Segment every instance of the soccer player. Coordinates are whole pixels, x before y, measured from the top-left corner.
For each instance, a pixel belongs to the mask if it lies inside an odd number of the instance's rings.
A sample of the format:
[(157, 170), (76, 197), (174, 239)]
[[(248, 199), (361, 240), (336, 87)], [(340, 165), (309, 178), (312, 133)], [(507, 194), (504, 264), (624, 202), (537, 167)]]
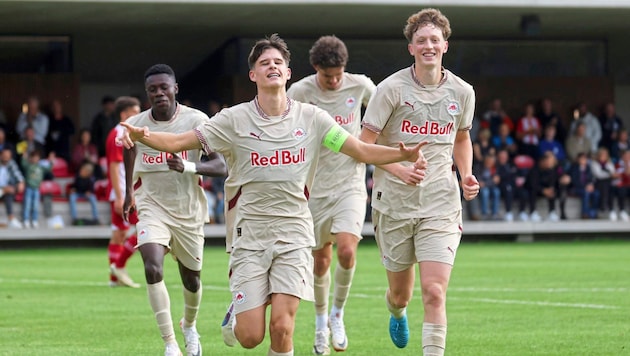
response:
[[(329, 150), (321, 150), (318, 167), (309, 200), (309, 207), (313, 216), (316, 244), (313, 249), (314, 265), (314, 291), (316, 315), (316, 326), (313, 353), (317, 355), (330, 355), (329, 337), (336, 352), (347, 350), (348, 343), (343, 320), (345, 303), (348, 297), (355, 269), (356, 253), (365, 218), (367, 193), (365, 182), (365, 165), (349, 156), (337, 154)], [(298, 101), (311, 103), (326, 111), (347, 131), (357, 138), (361, 130), (361, 113), (362, 105), (366, 105), (377, 87), (368, 76), (344, 72), (348, 59), (348, 51), (343, 41), (334, 36), (322, 36), (314, 44), (309, 52), (310, 63), (314, 68), (316, 73), (292, 84), (286, 95)], [(335, 269), (333, 303), (328, 319), (328, 303), (331, 280), (330, 273), (333, 243), (337, 244), (337, 265)]]
[(289, 66), (290, 53), (284, 41), (275, 33), (268, 38), (257, 41), (248, 57), (249, 77), (257, 86), (257, 95), (253, 100), (225, 109), (195, 129), (179, 134), (153, 131), (148, 127), (138, 127), (125, 123), (128, 131), (124, 138), (125, 146), (132, 146), (134, 141), (161, 151), (172, 152), (203, 148), (205, 152), (217, 151), (223, 154), (230, 169), (225, 188), (229, 211), (227, 226), (234, 228), (227, 232), (231, 274), (230, 287), (233, 298), (222, 327), (225, 344), (232, 346), (239, 342), (244, 348), (254, 348), (264, 340), (266, 309), (271, 304), (269, 327), (271, 342), (269, 355), (293, 355), (293, 336), (296, 313), (301, 299), (313, 300), (312, 260), (311, 249), (315, 242), (312, 220), (307, 201), (312, 185), (320, 150), (324, 146), (331, 150), (341, 152), (360, 161), (378, 164), (409, 159), (421, 169), (425, 163), (420, 151), (422, 144), (409, 148), (401, 144), (398, 148), (364, 144), (339, 126), (327, 112), (314, 106), (289, 99), (286, 94), (286, 83), (291, 74)]
[[(139, 284), (134, 282), (128, 274), (125, 267), (127, 261), (135, 251), (137, 242), (135, 226), (138, 217), (135, 213), (130, 216), (127, 222), (123, 217), (123, 206), (125, 198), (125, 172), (123, 160), (123, 154), (124, 148), (117, 138), (121, 137), (124, 130), (120, 123), (109, 132), (105, 143), (108, 172), (108, 182), (109, 198), (111, 209), (111, 223), (112, 233), (108, 247), (108, 254), (110, 266), (110, 286), (125, 286), (139, 289)], [(140, 112), (140, 103), (138, 99), (128, 96), (121, 96), (115, 100), (115, 114), (121, 123)]]
[[(126, 194), (123, 210), (126, 217), (138, 210), (138, 246), (143, 260), (149, 301), (165, 344), (165, 355), (182, 355), (174, 334), (173, 322), (171, 318), (169, 294), (163, 279), (163, 265), (165, 255), (170, 252), (177, 261), (183, 287), (184, 315), (179, 324), (184, 335), (187, 355), (201, 355), (202, 351), (196, 326), (197, 317), (202, 295), (200, 275), (203, 261), (204, 234), (203, 227), (208, 218), (207, 203), (199, 174), (214, 176), (226, 174), (225, 163), (215, 154), (209, 156), (210, 160), (200, 163), (201, 153), (200, 149), (157, 150), (139, 143), (133, 148), (125, 150), (124, 157), (126, 176)], [(151, 108), (127, 120), (131, 124), (149, 127), (153, 130), (176, 133), (188, 131), (211, 120), (205, 114), (198, 110), (180, 104), (175, 100), (178, 89), (175, 74), (170, 66), (156, 63), (145, 72), (145, 89)]]
[(442, 66), (442, 59), (448, 48), (448, 39), (451, 33), (449, 21), (438, 9), (424, 9), (410, 16), (404, 29), (404, 34), (408, 41), (408, 51), (415, 61), (412, 65), (393, 74), (380, 83), (366, 110), (360, 139), (366, 142), (392, 146), (401, 141), (405, 143), (428, 142), (422, 151), (428, 162), (425, 175), (420, 174), (415, 167), (401, 163), (378, 166), (375, 171), (372, 200), (375, 235), (387, 275), (389, 286), (386, 295), (386, 304), (391, 313), (389, 330), (392, 341), (399, 348), (406, 347), (409, 337), (406, 309), (413, 293), (415, 278), (415, 263), (418, 261), (424, 311), (422, 342), (424, 355), (444, 355), (447, 322), (445, 304), (447, 287), (462, 232), (462, 223), (460, 189), (452, 161), (461, 175), (461, 189), (466, 200), (472, 200), (479, 192), (479, 184), (472, 172), (472, 146), (469, 132), (473, 120), (475, 97), (473, 87)]

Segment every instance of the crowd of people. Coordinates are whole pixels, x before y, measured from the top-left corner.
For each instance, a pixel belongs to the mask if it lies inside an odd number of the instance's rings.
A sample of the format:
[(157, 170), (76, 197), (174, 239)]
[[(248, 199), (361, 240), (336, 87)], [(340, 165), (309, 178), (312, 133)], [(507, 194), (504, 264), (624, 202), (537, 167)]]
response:
[[(474, 151), (474, 167), (481, 186), (480, 199), (468, 204), (469, 218), (473, 220), (538, 221), (545, 219), (551, 221), (571, 219), (603, 219), (629, 221), (629, 216), (626, 205), (630, 190), (630, 142), (624, 122), (616, 113), (614, 102), (604, 104), (599, 116), (594, 115), (585, 103), (578, 103), (569, 122), (554, 110), (554, 104), (550, 98), (543, 98), (538, 104), (528, 103), (523, 107), (522, 116), (514, 119), (507, 115), (499, 99), (493, 100), (487, 110), (475, 120)], [(579, 215), (569, 215), (566, 205), (568, 196), (578, 198), (581, 206)], [(547, 200), (546, 208), (538, 209), (538, 199)]]

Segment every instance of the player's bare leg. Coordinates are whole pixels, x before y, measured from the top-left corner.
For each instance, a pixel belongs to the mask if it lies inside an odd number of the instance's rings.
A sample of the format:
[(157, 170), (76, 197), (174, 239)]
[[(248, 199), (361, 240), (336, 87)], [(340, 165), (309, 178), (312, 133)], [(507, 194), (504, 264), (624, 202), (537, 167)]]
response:
[(241, 346), (248, 349), (254, 348), (260, 344), (264, 340), (266, 325), (266, 317), (265, 315), (267, 304), (248, 310), (235, 315), (235, 325), (233, 326), (234, 334)]
[(271, 299), (271, 314), (269, 326), (271, 342), (270, 349), (268, 355), (293, 355), (293, 337), (295, 325), (295, 319), (300, 301), (300, 299), (294, 296), (285, 294), (272, 294)]
[(422, 292), (422, 297), (424, 309), (424, 317), (422, 337), (423, 353), (426, 356), (443, 356), (446, 343), (447, 321), (446, 312), (446, 294), (452, 268), (452, 266), (445, 263), (428, 261), (424, 262), (420, 262), (420, 276)]
[(313, 353), (316, 355), (330, 355), (330, 349), (329, 344), (330, 332), (328, 322), (328, 305), (330, 286), (330, 266), (332, 258), (332, 244), (328, 243), (322, 248), (318, 250), (313, 250), (312, 254), (314, 258), (314, 288), (316, 319), (315, 342), (314, 340)]
[(390, 319), (389, 328), (390, 336), (393, 342), (397, 347), (402, 348), (406, 347), (409, 339), (409, 334), (406, 311), (407, 306), (412, 298), (415, 279), (415, 264), (405, 270), (398, 272), (387, 271), (387, 275), (389, 286), (385, 296), (387, 307), (391, 314)]
[(343, 320), (344, 312), (344, 307), (348, 298), (355, 270), (356, 260), (356, 253), (359, 241), (358, 237), (349, 233), (344, 232), (336, 234), (337, 244), (337, 251), (338, 263), (335, 269), (334, 280), (333, 304), (331, 308), (329, 323), (331, 331), (331, 339), (333, 347), (336, 351), (343, 351), (347, 349), (348, 343)]
[(180, 276), (183, 284), (184, 306), (184, 315), (180, 322), (180, 326), (184, 335), (187, 355), (198, 356), (202, 355), (202, 348), (199, 339), (200, 337), (196, 328), (196, 322), (201, 301), (202, 293), (200, 275), (200, 271), (194, 271), (189, 269), (178, 261)]

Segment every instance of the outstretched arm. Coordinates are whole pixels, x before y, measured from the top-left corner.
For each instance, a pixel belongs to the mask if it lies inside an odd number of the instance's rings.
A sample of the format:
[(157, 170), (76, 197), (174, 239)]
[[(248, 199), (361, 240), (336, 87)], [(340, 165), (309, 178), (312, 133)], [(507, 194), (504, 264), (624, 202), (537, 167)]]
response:
[(201, 144), (194, 131), (192, 130), (177, 134), (165, 132), (152, 132), (146, 127), (137, 127), (125, 122), (120, 123), (127, 129), (121, 139), (124, 146), (127, 148), (133, 147), (136, 141), (140, 142), (152, 148), (160, 151), (173, 153), (182, 151), (202, 148)]
[(352, 136), (348, 136), (341, 147), (340, 152), (352, 157), (358, 161), (371, 164), (379, 165), (402, 161), (409, 161), (421, 165), (424, 157), (419, 149), (427, 143), (425, 142), (420, 143), (412, 147), (407, 147), (401, 142), (398, 149), (381, 145), (371, 144), (367, 144)]

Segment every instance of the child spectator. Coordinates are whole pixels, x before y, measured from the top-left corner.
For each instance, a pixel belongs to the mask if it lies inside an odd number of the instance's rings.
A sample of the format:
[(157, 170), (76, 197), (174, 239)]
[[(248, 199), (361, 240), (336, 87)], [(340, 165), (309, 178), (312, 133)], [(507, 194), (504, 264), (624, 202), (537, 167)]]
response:
[(538, 150), (539, 142), (541, 134), (541, 125), (539, 119), (535, 115), (535, 109), (533, 104), (527, 104), (525, 107), (524, 116), (518, 120), (516, 130), (516, 136), (519, 147), (519, 153), (524, 154), (536, 159), (540, 156)]
[(94, 174), (97, 179), (99, 179), (103, 176), (99, 164), (99, 159), (97, 146), (92, 141), (91, 134), (88, 129), (81, 129), (79, 136), (79, 142), (75, 146), (72, 153), (72, 167), (74, 171), (77, 171), (82, 164), (86, 160), (94, 165), (95, 172)]
[(46, 173), (50, 172), (50, 168), (40, 163), (41, 155), (40, 149), (36, 149), (27, 154), (26, 151), (22, 156), (22, 166), (24, 173), (25, 181), (26, 185), (24, 193), (23, 218), (24, 227), (38, 228), (39, 226), (38, 222), (40, 203), (40, 186)]
[(517, 153), (518, 147), (515, 140), (510, 134), (510, 129), (508, 125), (503, 122), (499, 127), (499, 133), (492, 137), (492, 144), (496, 151), (506, 149), (511, 157), (515, 156)]
[(560, 166), (564, 167), (568, 167), (566, 164), (566, 154), (562, 143), (556, 139), (556, 127), (552, 125), (545, 126), (543, 139), (539, 142), (539, 155), (542, 156), (544, 152), (549, 151), (553, 152)]
[(572, 194), (578, 196), (581, 201), (581, 215), (582, 219), (592, 219), (597, 218), (597, 211), (599, 200), (599, 193), (595, 188), (595, 179), (591, 171), (589, 159), (586, 153), (579, 153), (576, 162), (572, 165), (571, 170)]
[(618, 199), (619, 213), (619, 219), (625, 222), (630, 220), (629, 216), (625, 209), (625, 203), (627, 198), (630, 193), (630, 150), (627, 150), (622, 153), (620, 161), (616, 164), (618, 176), (617, 182), (613, 190), (616, 191), (616, 195)]
[(496, 175), (499, 177), (499, 184), (500, 194), (503, 199), (505, 207), (505, 211), (504, 220), (508, 222), (512, 222), (514, 217), (513, 218), (512, 208), (515, 190), (516, 190), (516, 168), (510, 161), (510, 156), (507, 150), (503, 149), (498, 152), (497, 157)]
[(18, 165), (13, 159), (13, 153), (11, 147), (5, 147), (0, 152), (0, 200), (4, 201), (6, 211), (8, 219), (8, 227), (18, 229), (22, 228), (22, 223), (14, 216), (13, 209), (13, 204), (15, 199), (15, 195), (24, 191), (24, 178)]
[(80, 167), (70, 188), (69, 200), (71, 216), (73, 225), (79, 224), (79, 221), (77, 211), (77, 199), (82, 198), (86, 199), (90, 202), (93, 224), (97, 225), (100, 224), (97, 209), (97, 200), (94, 191), (94, 185), (96, 180), (94, 176), (94, 165), (88, 161), (84, 161)]
[(591, 162), (591, 169), (595, 179), (595, 187), (601, 197), (600, 204), (600, 209), (605, 212), (608, 212), (609, 220), (616, 221), (618, 217), (615, 210), (613, 210), (613, 201), (611, 197), (612, 180), (618, 177), (615, 167), (610, 157), (608, 149), (601, 147), (597, 151), (595, 158)]
[(627, 129), (623, 128), (618, 131), (617, 139), (611, 144), (610, 155), (614, 163), (618, 163), (622, 155), (625, 151), (630, 150), (630, 141)]
[(478, 177), (480, 188), (481, 208), (481, 212), (484, 219), (498, 220), (498, 211), (500, 203), (500, 189), (498, 185), (499, 181), (499, 177), (496, 173), (496, 158), (493, 154), (489, 154), (484, 157), (483, 164), (479, 169), (475, 176)]

